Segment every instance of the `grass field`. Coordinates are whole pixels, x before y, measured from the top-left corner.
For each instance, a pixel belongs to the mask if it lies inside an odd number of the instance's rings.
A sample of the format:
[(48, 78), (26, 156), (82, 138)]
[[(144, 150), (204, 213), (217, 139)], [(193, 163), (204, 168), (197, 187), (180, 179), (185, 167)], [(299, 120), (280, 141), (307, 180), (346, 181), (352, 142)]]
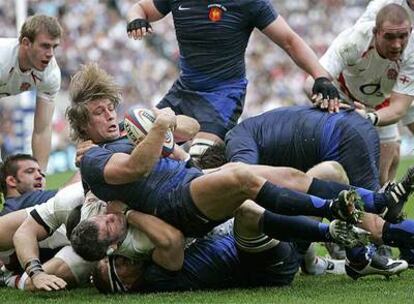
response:
[[(414, 270), (408, 270), (399, 277), (392, 277), (389, 281), (379, 276), (363, 278), (355, 281), (345, 276), (329, 276), (315, 277), (298, 275), (291, 287), (283, 288), (269, 288), (237, 289), (218, 291), (154, 294), (146, 295), (130, 295), (104, 296), (99, 294), (92, 288), (88, 288), (52, 293), (26, 293), (2, 288), (0, 295), (0, 303), (104, 303), (138, 303), (142, 304), (149, 303), (259, 303), (339, 303), (343, 304), (352, 303), (412, 303), (414, 292)], [(50, 188), (58, 187), (69, 175), (69, 173), (62, 173), (48, 178), (48, 184)], [(403, 174), (409, 164), (413, 164), (414, 160), (405, 160), (400, 163), (399, 175)], [(414, 199), (410, 200), (407, 210), (408, 216), (414, 218)]]

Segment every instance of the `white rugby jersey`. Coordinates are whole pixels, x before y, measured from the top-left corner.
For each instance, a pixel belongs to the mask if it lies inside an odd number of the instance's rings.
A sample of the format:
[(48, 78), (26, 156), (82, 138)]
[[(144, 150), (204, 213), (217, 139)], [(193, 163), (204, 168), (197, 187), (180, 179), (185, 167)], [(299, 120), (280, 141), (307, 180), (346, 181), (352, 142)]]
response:
[(52, 59), (44, 71), (40, 71), (33, 69), (23, 72), (20, 69), (18, 62), (18, 57), (19, 43), (17, 38), (0, 38), (0, 98), (7, 96), (16, 95), (29, 90), (37, 90), (37, 96), (49, 101), (53, 101), (60, 88), (61, 79), (61, 75), (59, 67), (54, 57)]
[(359, 19), (357, 21), (358, 24), (360, 22), (375, 21), (377, 13), (378, 13), (380, 9), (386, 5), (393, 3), (403, 6), (406, 9), (410, 16), (412, 21), (414, 21), (414, 10), (408, 5), (407, 0), (374, 0), (370, 1), (366, 9)]
[(85, 200), (84, 192), (81, 181), (60, 189), (55, 196), (51, 198), (45, 203), (38, 205), (33, 208), (41, 219), (45, 225), (47, 225), (50, 230), (49, 232), (51, 233), (55, 231), (62, 225), (66, 225), (67, 220), (72, 210), (76, 207), (83, 204)]
[(147, 260), (151, 258), (150, 254), (155, 247), (153, 243), (149, 240), (146, 234), (139, 230), (133, 227), (129, 226), (128, 229), (127, 234), (124, 240), (114, 253), (120, 255), (124, 256), (135, 261), (145, 259)]
[(383, 58), (379, 55), (374, 46), (374, 35), (372, 31), (375, 24), (374, 22), (361, 22), (343, 32), (336, 38), (327, 51), (320, 60), (321, 64), (331, 75), (335, 79), (335, 83), (342, 93), (344, 99), (359, 101), (371, 108), (379, 108), (388, 104), (389, 102), (388, 98), (392, 92), (414, 96), (414, 37), (410, 38), (408, 44), (399, 61), (392, 61)]

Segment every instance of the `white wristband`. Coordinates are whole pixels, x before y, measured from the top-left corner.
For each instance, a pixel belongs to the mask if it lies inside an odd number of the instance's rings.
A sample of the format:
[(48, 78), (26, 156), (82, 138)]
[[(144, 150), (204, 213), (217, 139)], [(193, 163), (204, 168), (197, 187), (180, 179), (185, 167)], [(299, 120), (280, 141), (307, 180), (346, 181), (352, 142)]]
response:
[(371, 121), (371, 122), (374, 126), (378, 125), (379, 121), (379, 117), (377, 113), (375, 112), (369, 112), (371, 113), (367, 113), (366, 118)]

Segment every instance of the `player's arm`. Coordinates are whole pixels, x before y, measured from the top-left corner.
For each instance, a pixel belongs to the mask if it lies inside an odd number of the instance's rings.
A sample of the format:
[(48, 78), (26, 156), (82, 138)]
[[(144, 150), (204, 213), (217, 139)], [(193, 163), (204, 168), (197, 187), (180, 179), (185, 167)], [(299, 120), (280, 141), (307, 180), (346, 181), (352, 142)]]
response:
[(53, 116), (54, 108), (54, 103), (43, 98), (38, 96), (36, 101), (36, 105), (34, 119), (34, 125), (32, 137), (32, 144), (33, 156), (37, 159), (42, 170), (46, 170), (49, 156), (51, 149), (52, 120)]
[[(184, 115), (176, 115), (176, 127), (173, 131), (175, 142), (185, 142), (190, 140), (199, 132), (200, 128), (200, 124), (194, 118)], [(159, 112), (160, 112), (160, 110), (154, 107), (153, 111), (157, 116)]]
[(149, 22), (153, 22), (159, 20), (165, 16), (156, 8), (153, 0), (140, 0), (131, 7), (128, 12), (127, 17), (127, 32), (129, 38), (138, 39), (142, 39), (142, 37), (152, 33), (152, 28)]
[(23, 268), (30, 277), (35, 290), (47, 290), (45, 291), (59, 290), (65, 288), (67, 284), (64, 280), (53, 275), (50, 275), (45, 272), (39, 258), (39, 253), (38, 242), (44, 239), (48, 236), (48, 232), (45, 227), (39, 224), (32, 216), (28, 216), (26, 219), (14, 234), (13, 241), (17, 256)]
[(0, 217), (0, 251), (5, 251), (13, 248), (13, 236), (16, 231), (22, 223), (23, 223), (27, 216), (27, 209), (22, 209), (24, 210), (20, 210), (13, 212), (9, 213)]
[(390, 103), (388, 107), (381, 108), (373, 113), (368, 113), (367, 116), (373, 123), (374, 125), (381, 126), (386, 126), (398, 122), (407, 112), (414, 98), (413, 96), (392, 92), (390, 99)]
[(157, 264), (170, 271), (177, 271), (181, 269), (184, 259), (184, 238), (181, 232), (177, 229), (168, 224), (162, 220), (154, 216), (139, 212), (134, 210), (127, 211), (128, 224), (133, 226), (145, 233), (154, 245), (155, 247), (152, 254), (152, 260)]
[(294, 32), (281, 16), (278, 16), (278, 18), (261, 31), (275, 43), (286, 51), (286, 52), (300, 68), (312, 76), (315, 80), (313, 87), (313, 95), (317, 95), (321, 94), (322, 99), (329, 101), (329, 109), (334, 111), (337, 106), (339, 95), (338, 91), (331, 82), (329, 73), (320, 64), (316, 55), (313, 51), (298, 34)]
[(174, 130), (176, 127), (176, 117), (173, 111), (166, 107), (158, 112), (155, 122), (144, 139), (135, 147), (131, 154), (119, 153), (114, 153), (104, 167), (104, 178), (107, 183), (112, 184), (123, 184), (135, 181), (146, 176), (151, 172), (153, 167), (158, 161), (161, 154), (162, 148), (165, 138), (165, 134), (169, 129)]

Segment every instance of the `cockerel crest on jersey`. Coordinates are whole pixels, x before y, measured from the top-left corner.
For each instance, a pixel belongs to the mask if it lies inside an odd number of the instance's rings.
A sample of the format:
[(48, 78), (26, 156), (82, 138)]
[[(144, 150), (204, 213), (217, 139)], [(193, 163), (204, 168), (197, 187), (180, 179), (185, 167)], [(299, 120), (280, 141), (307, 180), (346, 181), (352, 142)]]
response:
[(209, 12), (209, 19), (214, 22), (217, 22), (221, 20), (222, 18), (223, 12), (227, 11), (227, 8), (220, 4), (210, 4), (209, 6), (208, 4)]

